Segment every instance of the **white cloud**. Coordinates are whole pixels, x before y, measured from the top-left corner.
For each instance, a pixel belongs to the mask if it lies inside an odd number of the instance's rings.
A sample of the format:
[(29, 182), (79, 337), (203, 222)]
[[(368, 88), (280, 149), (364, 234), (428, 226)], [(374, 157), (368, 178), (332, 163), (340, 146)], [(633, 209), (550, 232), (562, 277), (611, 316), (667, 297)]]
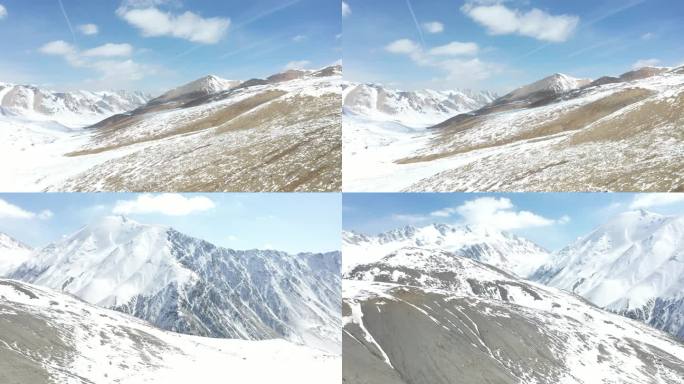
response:
[(146, 74), (155, 72), (151, 68), (130, 59), (121, 61), (112, 60), (98, 61), (91, 64), (91, 67), (99, 72), (101, 76), (101, 81), (115, 83), (115, 80), (120, 79), (127, 81), (134, 81), (143, 79)]
[(580, 20), (579, 16), (571, 15), (552, 15), (536, 8), (526, 12), (515, 9), (511, 9), (500, 3), (486, 4), (470, 2), (464, 5), (461, 9), (466, 15), (486, 28), (489, 34), (496, 35), (516, 34), (550, 42), (564, 42), (573, 34)]
[(311, 65), (310, 61), (306, 60), (300, 60), (298, 61), (292, 61), (286, 64), (284, 68), (286, 70), (296, 70), (305, 69), (310, 63)]
[(125, 56), (129, 56), (132, 54), (133, 48), (130, 44), (120, 44), (108, 43), (103, 45), (102, 45), (82, 52), (82, 55), (88, 57), (108, 57)]
[(469, 42), (454, 42), (441, 46), (430, 49), (426, 54), (419, 44), (409, 39), (399, 39), (385, 46), (385, 50), (390, 53), (406, 55), (419, 65), (424, 66), (430, 66), (441, 70), (446, 73), (446, 78), (449, 82), (461, 85), (472, 84), (473, 81), (482, 80), (488, 78), (493, 74), (500, 70), (500, 66), (495, 64), (483, 61), (478, 58), (463, 59), (457, 58), (446, 58), (444, 56), (475, 55), (479, 49), (477, 44)]
[(69, 55), (76, 54), (77, 50), (74, 46), (62, 40), (56, 40), (58, 41), (53, 41), (45, 44), (38, 50), (45, 54), (52, 55), (65, 56)]
[(444, 26), (441, 22), (435, 21), (431, 21), (433, 22), (426, 22), (421, 25), (426, 32), (434, 34), (444, 32)]
[(342, 1), (341, 9), (342, 13), (342, 17), (346, 17), (350, 15), (351, 15), (352, 11), (350, 6), (344, 1)]
[(37, 218), (42, 220), (46, 220), (52, 217), (53, 213), (48, 210), (44, 210), (38, 213), (32, 212), (24, 209), (16, 205), (10, 203), (0, 198), (0, 219), (32, 219)]
[(50, 210), (43, 210), (37, 214), (37, 217), (42, 220), (47, 220), (53, 217), (54, 215), (54, 213)]
[(162, 11), (155, 7), (141, 8), (122, 7), (117, 10), (117, 14), (127, 22), (140, 30), (143, 36), (150, 37), (169, 36), (188, 40), (192, 42), (204, 44), (214, 44), (219, 42), (225, 35), (230, 25), (230, 19), (216, 17), (204, 18), (199, 15), (189, 11), (176, 15)]
[(237, 236), (233, 235), (228, 235), (227, 238), (228, 241), (233, 242), (237, 241), (240, 239)]
[(652, 67), (656, 66), (661, 62), (659, 59), (651, 58), (649, 59), (643, 59), (639, 60), (632, 65), (632, 69), (639, 69), (645, 67)]
[(642, 209), (660, 206), (669, 205), (680, 203), (684, 203), (684, 193), (643, 193), (641, 194), (637, 194), (630, 205), (630, 209)]
[(205, 211), (216, 207), (212, 200), (204, 196), (187, 197), (180, 194), (166, 193), (157, 195), (147, 194), (138, 195), (135, 200), (118, 200), (112, 211), (115, 214), (121, 214), (125, 215), (134, 214), (159, 214), (171, 216), (182, 216), (197, 212)]
[(401, 39), (392, 42), (385, 47), (385, 50), (391, 53), (400, 54), (412, 54), (419, 53), (421, 50), (420, 46), (415, 42), (411, 40), (407, 39)]
[(649, 40), (655, 37), (655, 34), (651, 32), (647, 32), (641, 36), (641, 39), (645, 40)]
[(476, 55), (479, 50), (478, 44), (471, 42), (461, 42), (455, 41), (441, 46), (435, 47), (429, 50), (429, 53), (433, 55), (449, 56), (470, 55)]
[(295, 42), (301, 42), (307, 39), (307, 36), (305, 35), (297, 35), (292, 38), (292, 40)]
[(4, 5), (0, 4), (0, 20), (1, 20), (7, 17), (8, 13), (7, 10)]
[(96, 35), (99, 33), (99, 29), (97, 25), (93, 24), (82, 24), (77, 27), (80, 32), (85, 35)]
[(129, 59), (116, 59), (116, 57), (129, 56), (133, 53), (133, 47), (128, 44), (117, 44), (109, 43), (80, 52), (78, 48), (66, 42), (59, 40), (45, 44), (39, 49), (41, 53), (63, 57), (70, 66), (77, 68), (87, 68), (95, 71), (101, 76), (97, 79), (89, 79), (85, 81), (96, 88), (120, 87), (125, 84), (142, 79), (146, 76), (153, 75), (157, 72), (156, 68), (145, 65)]
[(398, 221), (415, 224), (416, 223), (424, 222), (430, 219), (429, 218), (429, 217), (424, 215), (414, 214), (395, 214), (391, 216), (393, 220)]
[(480, 197), (476, 199), (467, 201), (459, 206), (446, 208), (432, 212), (430, 216), (445, 218), (458, 214), (463, 220), (464, 224), (485, 225), (483, 226), (494, 227), (503, 230), (508, 230), (547, 226), (555, 224), (565, 224), (571, 219), (566, 215), (557, 220), (546, 218), (532, 212), (523, 210), (517, 210), (509, 198)]

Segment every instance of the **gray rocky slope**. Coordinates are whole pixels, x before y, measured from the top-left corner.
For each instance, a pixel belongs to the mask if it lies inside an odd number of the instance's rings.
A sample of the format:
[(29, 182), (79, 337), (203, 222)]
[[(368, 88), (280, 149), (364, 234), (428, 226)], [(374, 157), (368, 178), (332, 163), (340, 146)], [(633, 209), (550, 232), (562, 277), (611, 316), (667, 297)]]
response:
[(470, 259), (447, 252), (413, 247), (400, 249), (371, 264), (360, 265), (345, 275), (343, 282), (343, 382), (384, 384), (453, 383), (635, 383), (680, 383), (684, 373), (684, 345), (664, 333), (639, 322), (597, 308), (578, 296), (523, 280), (505, 272)]
[(209, 384), (225, 383), (227, 378), (248, 378), (257, 384), (275, 382), (297, 384), (335, 383), (340, 381), (340, 356), (308, 347), (296, 345), (283, 339), (259, 341), (216, 339), (185, 335), (162, 330), (146, 322), (128, 315), (89, 304), (70, 295), (14, 280), (0, 279), (0, 382), (4, 384), (78, 384), (111, 383), (134, 384), (198, 382)]

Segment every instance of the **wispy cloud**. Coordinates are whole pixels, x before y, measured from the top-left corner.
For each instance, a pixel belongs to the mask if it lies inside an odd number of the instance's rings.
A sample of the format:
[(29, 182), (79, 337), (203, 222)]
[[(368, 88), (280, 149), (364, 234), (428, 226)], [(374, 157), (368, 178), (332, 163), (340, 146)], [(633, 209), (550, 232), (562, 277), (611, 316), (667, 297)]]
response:
[(447, 74), (446, 78), (450, 83), (454, 83), (460, 86), (469, 86), (473, 81), (482, 80), (490, 77), (495, 73), (499, 72), (501, 67), (496, 64), (483, 61), (475, 56), (479, 50), (478, 44), (471, 42), (460, 42), (456, 41), (430, 49), (426, 52), (417, 42), (409, 39), (400, 39), (392, 42), (385, 46), (385, 51), (395, 54), (399, 54), (407, 56), (418, 65), (436, 68)]
[(406, 2), (407, 6), (412, 18), (419, 36), (421, 43), (423, 47), (425, 46), (425, 42), (424, 37), (421, 26), (420, 25), (414, 11), (410, 0), (406, 0)]
[(422, 24), (423, 29), (427, 32), (433, 34), (441, 33), (444, 31), (444, 27), (443, 23), (436, 21), (432, 21), (430, 22), (426, 22)]
[(641, 59), (635, 62), (632, 66), (633, 69), (638, 69), (646, 67), (653, 67), (659, 65), (661, 62), (661, 60), (654, 58), (651, 58), (647, 59)]
[(130, 44), (122, 44), (108, 43), (103, 45), (90, 49), (83, 51), (81, 55), (88, 57), (108, 57), (125, 56), (129, 56), (132, 54), (133, 48)]
[(71, 34), (73, 42), (76, 43), (76, 37), (73, 26), (72, 25), (64, 6), (62, 2), (62, 0), (57, 0), (64, 18)]
[(117, 201), (112, 211), (115, 214), (122, 214), (126, 215), (135, 214), (160, 214), (170, 216), (183, 216), (198, 212), (206, 211), (215, 208), (214, 202), (206, 196), (197, 196), (187, 197), (180, 194), (164, 193), (155, 195), (151, 194), (142, 194), (131, 200), (121, 200)]
[(632, 209), (650, 208), (654, 207), (663, 206), (681, 203), (684, 203), (684, 193), (643, 193), (636, 195), (630, 205), (631, 210)]
[(82, 24), (77, 27), (80, 32), (85, 35), (96, 35), (99, 33), (99, 29), (97, 25), (95, 24)]
[(0, 5), (0, 20), (4, 19), (8, 16), (8, 12), (5, 6), (1, 4)]
[(53, 216), (53, 212), (49, 210), (45, 210), (38, 212), (33, 212), (22, 208), (18, 206), (8, 202), (4, 199), (0, 199), (0, 219), (32, 219), (36, 218), (38, 219), (45, 220), (49, 219)]
[(284, 68), (286, 70), (295, 70), (304, 69), (311, 64), (311, 62), (307, 60), (301, 60), (297, 61), (291, 61), (286, 64)]
[(302, 34), (298, 35), (297, 35), (292, 38), (292, 41), (297, 42), (301, 42), (307, 40), (307, 36), (305, 35), (300, 35)]
[(342, 17), (347, 17), (351, 15), (352, 13), (351, 7), (349, 6), (347, 2), (343, 1), (342, 2), (341, 7)]
[(129, 58), (124, 59), (132, 54), (134, 48), (128, 44), (122, 44), (108, 43), (81, 52), (77, 47), (62, 40), (57, 40), (45, 44), (37, 50), (44, 54), (62, 57), (70, 66), (77, 68), (86, 68), (91, 69), (99, 73), (100, 77), (95, 83), (107, 86), (119, 86), (123, 83), (140, 80), (146, 76), (155, 74), (156, 70), (151, 67), (137, 62)]
[(281, 11), (289, 8), (301, 2), (301, 0), (292, 0), (281, 4), (275, 7), (268, 9), (242, 21), (235, 25), (234, 29), (236, 30), (244, 27), (255, 22)]

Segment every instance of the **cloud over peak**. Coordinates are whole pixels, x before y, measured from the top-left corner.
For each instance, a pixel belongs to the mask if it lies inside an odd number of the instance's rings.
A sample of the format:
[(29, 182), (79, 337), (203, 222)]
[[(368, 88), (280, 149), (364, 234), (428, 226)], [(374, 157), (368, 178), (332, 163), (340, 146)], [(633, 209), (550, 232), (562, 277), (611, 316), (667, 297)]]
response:
[(131, 200), (121, 200), (117, 201), (111, 213), (124, 215), (137, 214), (160, 214), (170, 216), (183, 216), (198, 212), (206, 211), (214, 208), (215, 204), (212, 200), (204, 196), (197, 196), (187, 197), (180, 194), (166, 193), (160, 194), (142, 194)]

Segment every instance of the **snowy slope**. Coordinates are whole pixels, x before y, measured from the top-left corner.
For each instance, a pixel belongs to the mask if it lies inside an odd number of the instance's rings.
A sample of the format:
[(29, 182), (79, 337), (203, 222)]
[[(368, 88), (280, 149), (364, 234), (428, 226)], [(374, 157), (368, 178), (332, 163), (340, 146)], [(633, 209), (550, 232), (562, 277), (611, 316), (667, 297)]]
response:
[(379, 261), (357, 267), (343, 282), (343, 311), (344, 331), (343, 380), (348, 383), (453, 383), (453, 377), (468, 383), (520, 383), (594, 384), (598, 382), (627, 384), (658, 383), (679, 384), (684, 374), (684, 346), (667, 335), (638, 322), (601, 310), (578, 297), (557, 289), (525, 281), (486, 265), (448, 252), (421, 248), (404, 248), (384, 257), (372, 256)]
[(600, 307), (642, 320), (679, 338), (684, 340), (684, 217), (666, 216), (638, 209), (620, 214), (554, 255), (550, 262), (537, 271), (533, 279), (549, 285), (579, 294)]
[(69, 295), (12, 280), (0, 280), (0, 380), (4, 383), (68, 383), (73, 384), (106, 383), (136, 384), (149, 383), (225, 383), (228, 377), (234, 382), (304, 384), (340, 382), (340, 357), (282, 340), (253, 341), (203, 338), (163, 331), (146, 322), (127, 315), (88, 304)]
[[(309, 72), (291, 80), (282, 79), (272, 83), (266, 80), (247, 81), (236, 87), (209, 94), (193, 92), (171, 100), (156, 99), (133, 111), (112, 116), (84, 130), (73, 131), (18, 120), (5, 121), (0, 115), (0, 149), (11, 162), (0, 163), (0, 189), (4, 191), (160, 191), (339, 191), (341, 183), (341, 77), (337, 66)], [(199, 83), (205, 84), (207, 79), (200, 79)]]
[(664, 70), (641, 70), (588, 84), (562, 76), (531, 84), (476, 111), (457, 115), (426, 130), (386, 129), (385, 124), (362, 121), (353, 116), (344, 115), (345, 135), (344, 190), (349, 192), (376, 191), (386, 192), (409, 191), (572, 191), (582, 190), (613, 191), (676, 191), (684, 187), (684, 175), (680, 165), (684, 160), (684, 142), (679, 128), (684, 122), (681, 112), (684, 102), (684, 67)]
[(453, 252), (461, 256), (471, 258), (516, 274), (523, 277), (530, 275), (542, 264), (548, 261), (549, 253), (534, 243), (513, 234), (486, 227), (472, 226), (452, 226), (444, 224), (433, 224), (428, 226), (418, 228), (410, 226), (393, 230), (374, 236), (369, 236), (352, 232), (343, 232), (343, 271), (348, 272), (358, 265), (372, 262), (403, 247), (420, 247)]
[(164, 329), (195, 335), (226, 338), (263, 339), (280, 337), (330, 351), (339, 351), (340, 253), (290, 255), (282, 252), (262, 250), (239, 251), (221, 248), (205, 241), (193, 238), (167, 227), (141, 224), (123, 217), (106, 217), (44, 248), (28, 261), (9, 273), (9, 277), (73, 294), (93, 304), (122, 311), (151, 322)]
[(122, 113), (133, 110), (149, 101), (150, 97), (142, 92), (110, 91), (91, 92), (87, 91), (57, 92), (29, 85), (19, 85), (4, 83), (0, 83), (0, 115), (22, 118), (37, 121), (53, 121), (67, 127), (76, 128), (93, 124), (115, 114)]
[(346, 113), (363, 117), (370, 120), (396, 122), (409, 127), (425, 127), (436, 124), (454, 115), (471, 111), (481, 108), (496, 99), (496, 95), (490, 92), (475, 92), (468, 90), (439, 91), (433, 90), (402, 91), (386, 88), (378, 84), (367, 84), (345, 83), (343, 93), (343, 103)]
[(28, 246), (6, 234), (0, 232), (0, 277), (5, 276), (9, 271), (13, 270), (26, 261), (31, 257), (33, 250)]

